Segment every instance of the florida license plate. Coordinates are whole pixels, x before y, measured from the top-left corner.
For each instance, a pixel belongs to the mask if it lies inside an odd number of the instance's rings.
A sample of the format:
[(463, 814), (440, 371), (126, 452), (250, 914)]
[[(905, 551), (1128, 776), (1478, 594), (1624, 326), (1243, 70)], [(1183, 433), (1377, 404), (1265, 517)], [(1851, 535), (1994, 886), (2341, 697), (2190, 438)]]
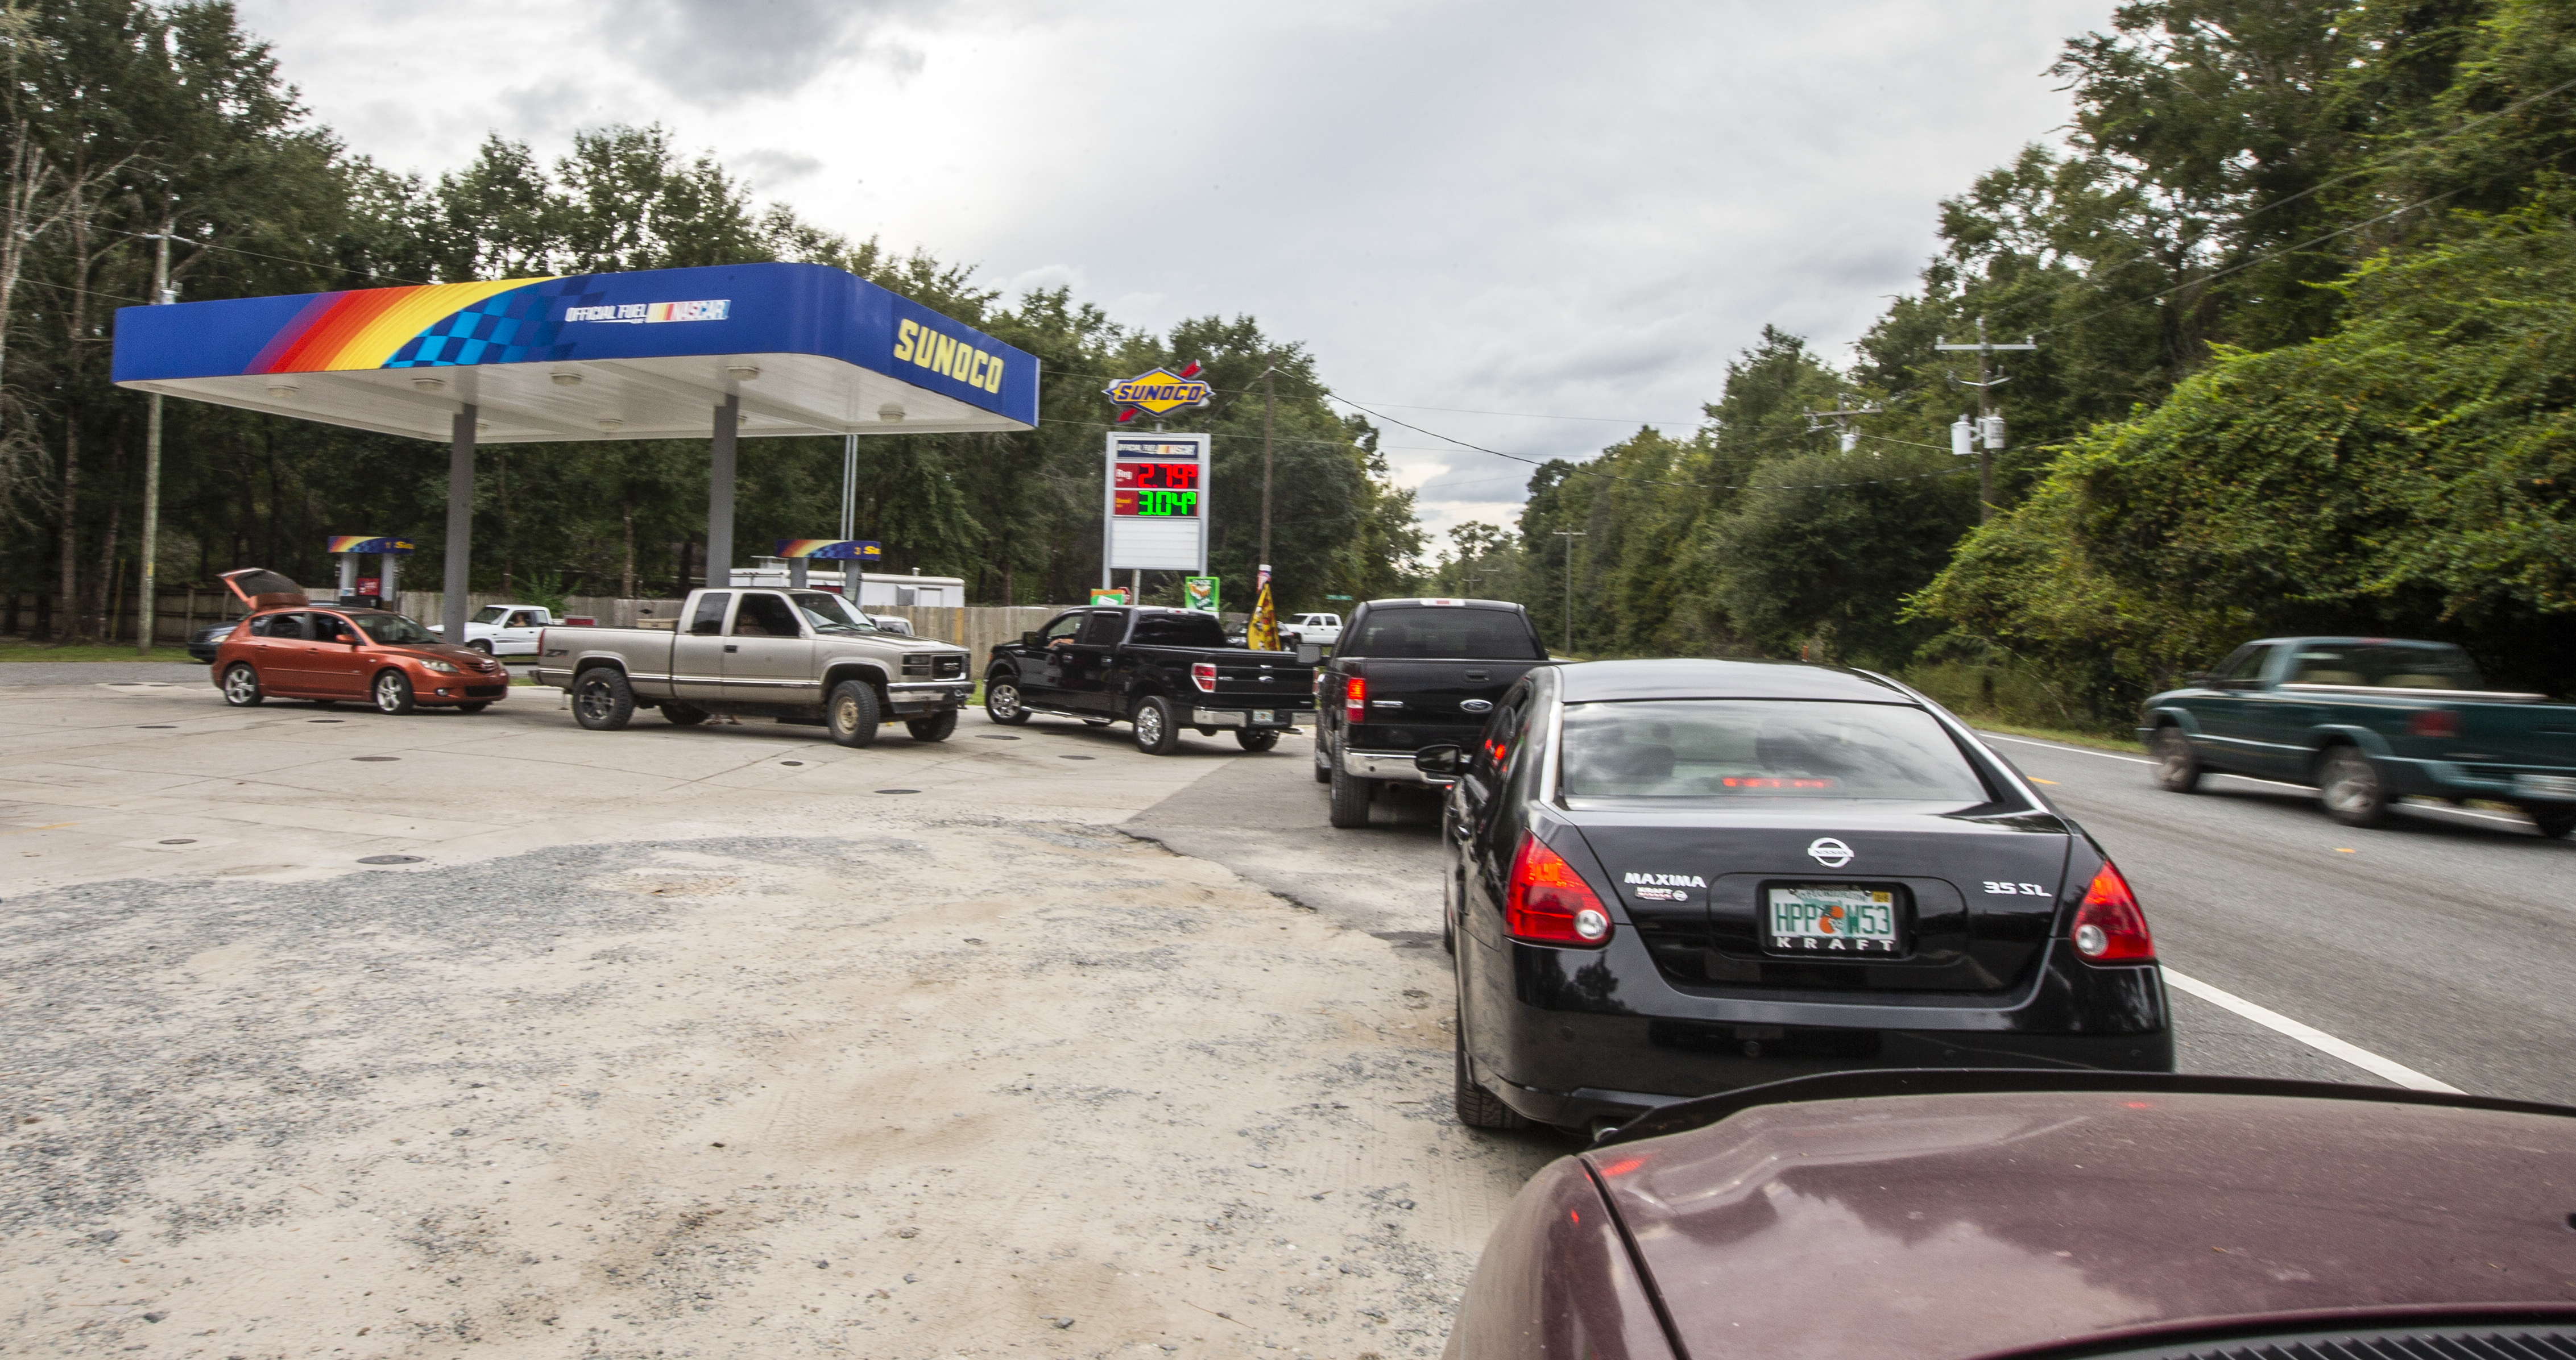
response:
[(2576, 776), (2517, 773), (2514, 780), (2515, 792), (2527, 797), (2576, 800)]
[(1892, 955), (1898, 948), (1895, 898), (1892, 890), (1842, 886), (1786, 886), (1767, 889), (1768, 938), (1774, 951)]
[(1273, 724), (1275, 717), (1275, 710), (1252, 710), (1251, 719), (1253, 723), (1263, 725)]

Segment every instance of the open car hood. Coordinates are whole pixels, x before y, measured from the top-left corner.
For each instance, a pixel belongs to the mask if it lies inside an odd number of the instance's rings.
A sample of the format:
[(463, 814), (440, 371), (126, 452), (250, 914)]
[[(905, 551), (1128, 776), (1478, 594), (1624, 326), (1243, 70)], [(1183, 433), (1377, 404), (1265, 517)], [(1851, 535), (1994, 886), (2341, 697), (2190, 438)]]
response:
[(311, 604), (308, 594), (299, 585), (283, 575), (263, 568), (247, 568), (221, 574), (219, 578), (245, 607), (254, 610), (279, 607), (303, 606)]

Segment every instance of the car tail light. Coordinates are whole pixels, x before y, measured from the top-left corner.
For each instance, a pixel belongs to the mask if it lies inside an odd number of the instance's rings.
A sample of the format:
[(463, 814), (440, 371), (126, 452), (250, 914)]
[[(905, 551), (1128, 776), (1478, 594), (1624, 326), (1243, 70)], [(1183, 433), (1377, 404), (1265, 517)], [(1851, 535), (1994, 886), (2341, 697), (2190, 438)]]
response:
[(1530, 834), (1525, 832), (1512, 866), (1506, 897), (1506, 931), (1512, 938), (1539, 943), (1596, 947), (1606, 942), (1611, 932), (1611, 921), (1602, 901), (1565, 859)]
[(2427, 710), (2411, 715), (2408, 724), (2408, 734), (2419, 737), (2451, 738), (2459, 735), (2460, 723), (2457, 713), (2445, 710)]
[(1212, 694), (1216, 692), (1217, 668), (1213, 663), (1200, 662), (1191, 664), (1191, 678), (1197, 689), (1204, 693)]
[(1366, 714), (1366, 683), (1364, 677), (1352, 674), (1346, 681), (1344, 700), (1346, 722), (1355, 723), (1364, 721)]
[(2091, 962), (2147, 962), (2156, 957), (2148, 925), (2128, 885), (2113, 864), (2106, 861), (2092, 880), (2074, 916), (2071, 938), (2080, 956)]

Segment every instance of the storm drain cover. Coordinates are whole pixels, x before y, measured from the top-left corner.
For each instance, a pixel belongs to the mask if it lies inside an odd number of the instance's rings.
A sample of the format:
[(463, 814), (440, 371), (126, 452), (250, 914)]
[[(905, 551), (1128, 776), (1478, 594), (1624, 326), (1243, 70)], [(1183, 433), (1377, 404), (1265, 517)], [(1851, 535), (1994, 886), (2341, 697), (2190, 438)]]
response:
[(347, 720), (332, 718), (321, 718), (319, 719), (309, 719), (308, 722), (315, 723), (341, 723)]
[(909, 794), (918, 794), (921, 790), (902, 788), (875, 790), (879, 794), (898, 795)]
[(386, 756), (365, 756), (352, 758), (353, 760), (363, 762), (385, 762), (396, 761), (401, 758)]
[(1018, 736), (999, 734), (981, 734), (981, 739), (1014, 741), (1022, 739)]
[(358, 862), (367, 865), (391, 865), (421, 862), (422, 857), (406, 855), (379, 855), (361, 858)]
[(781, 761), (784, 766), (802, 766), (805, 762), (793, 760)]
[(175, 730), (175, 725), (140, 725), (138, 730)]
[(168, 845), (183, 845), (196, 843), (194, 838), (161, 839), (157, 844)]
[(1061, 755), (1059, 758), (1070, 760), (1085, 761), (1096, 759), (1095, 757), (1087, 755), (1072, 755)]

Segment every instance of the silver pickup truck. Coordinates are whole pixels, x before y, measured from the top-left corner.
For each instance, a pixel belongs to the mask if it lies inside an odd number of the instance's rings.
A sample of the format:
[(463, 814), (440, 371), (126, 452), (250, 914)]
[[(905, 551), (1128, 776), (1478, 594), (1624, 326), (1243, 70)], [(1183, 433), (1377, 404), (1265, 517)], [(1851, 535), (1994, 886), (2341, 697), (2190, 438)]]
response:
[(674, 629), (550, 627), (539, 634), (535, 682), (566, 690), (577, 722), (594, 731), (626, 727), (637, 707), (656, 708), (674, 725), (695, 725), (718, 713), (825, 726), (838, 744), (860, 748), (873, 742), (882, 723), (901, 720), (916, 740), (943, 741), (953, 733), (972, 684), (963, 647), (881, 631), (840, 595), (791, 588), (693, 591)]

